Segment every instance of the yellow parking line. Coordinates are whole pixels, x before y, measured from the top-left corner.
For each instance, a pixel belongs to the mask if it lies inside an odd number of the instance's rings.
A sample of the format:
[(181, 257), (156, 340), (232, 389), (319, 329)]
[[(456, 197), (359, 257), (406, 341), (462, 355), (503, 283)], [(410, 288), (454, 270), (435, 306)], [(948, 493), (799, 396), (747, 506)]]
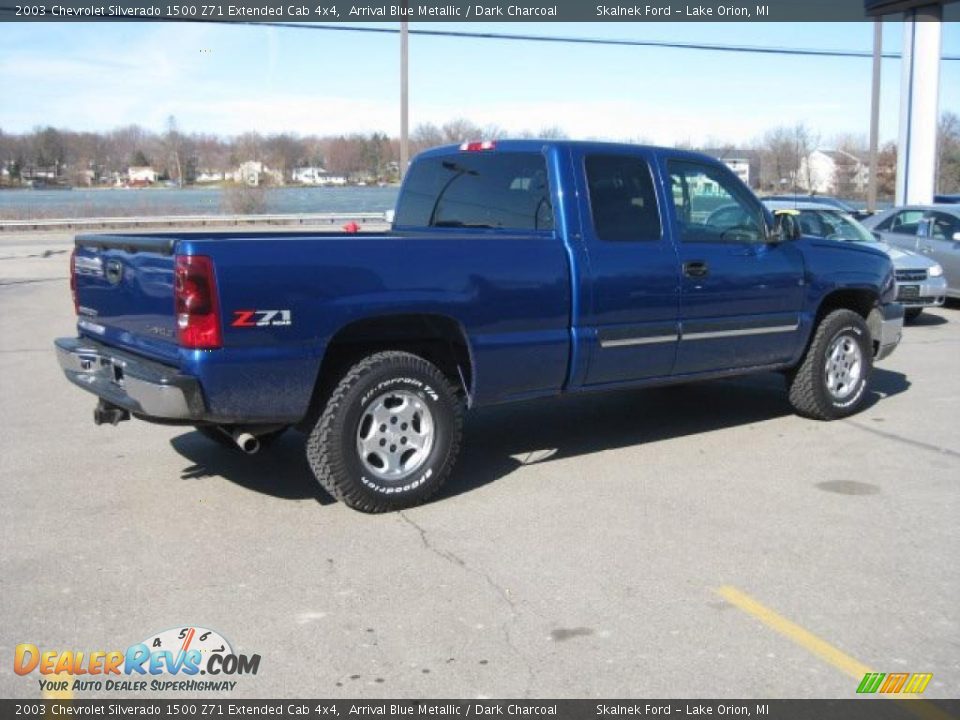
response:
[(715, 590), (719, 595), (732, 604), (746, 612), (818, 657), (859, 681), (871, 669), (798, 625), (778, 614), (732, 586), (724, 586)]
[[(760, 621), (814, 655), (858, 681), (867, 673), (873, 671), (870, 667), (853, 658), (819, 637), (779, 614), (732, 586), (723, 586), (714, 590), (722, 598)], [(895, 701), (906, 700), (914, 700), (902, 707), (924, 720), (955, 720), (953, 716), (948, 714), (926, 701), (910, 695), (896, 698)]]

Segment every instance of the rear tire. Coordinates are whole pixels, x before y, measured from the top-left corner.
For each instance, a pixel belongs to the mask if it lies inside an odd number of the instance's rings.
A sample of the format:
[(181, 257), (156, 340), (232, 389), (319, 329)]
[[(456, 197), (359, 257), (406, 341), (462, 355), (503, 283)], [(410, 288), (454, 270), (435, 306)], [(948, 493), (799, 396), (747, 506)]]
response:
[(904, 311), (904, 318), (905, 322), (912, 322), (919, 318), (923, 311), (923, 308), (906, 308)]
[(423, 358), (406, 352), (388, 351), (370, 355), (353, 366), (337, 384), (307, 441), (307, 459), (317, 480), (326, 491), (352, 508), (371, 513), (394, 511), (423, 503), (441, 487), (451, 472), (458, 454), (462, 433), (462, 405), (454, 387), (438, 368)]
[(865, 399), (872, 369), (873, 345), (869, 329), (861, 315), (849, 310), (841, 309), (831, 312), (821, 320), (801, 362), (788, 376), (790, 402), (798, 414), (819, 420), (833, 420), (854, 414), (861, 408)]

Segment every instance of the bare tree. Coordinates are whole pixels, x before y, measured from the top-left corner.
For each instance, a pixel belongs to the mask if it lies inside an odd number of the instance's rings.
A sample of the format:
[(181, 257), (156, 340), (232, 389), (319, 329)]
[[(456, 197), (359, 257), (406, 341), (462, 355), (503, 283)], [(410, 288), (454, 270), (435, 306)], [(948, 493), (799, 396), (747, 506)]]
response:
[(445, 140), (443, 132), (440, 128), (435, 125), (430, 123), (418, 125), (411, 134), (411, 148), (414, 153), (422, 151), (422, 150), (444, 144)]
[(441, 128), (444, 140), (449, 143), (458, 143), (471, 140), (478, 140), (483, 139), (483, 130), (479, 126), (464, 118), (458, 118), (445, 123)]
[(813, 186), (810, 158), (819, 141), (819, 137), (802, 123), (792, 127), (782, 126), (772, 129), (766, 133), (760, 141), (761, 167), (761, 186), (767, 189), (786, 190), (788, 187), (796, 191), (801, 185), (808, 189)]
[(945, 194), (951, 194), (960, 193), (960, 116), (951, 112), (946, 112), (941, 116), (938, 129), (937, 154), (937, 192)]

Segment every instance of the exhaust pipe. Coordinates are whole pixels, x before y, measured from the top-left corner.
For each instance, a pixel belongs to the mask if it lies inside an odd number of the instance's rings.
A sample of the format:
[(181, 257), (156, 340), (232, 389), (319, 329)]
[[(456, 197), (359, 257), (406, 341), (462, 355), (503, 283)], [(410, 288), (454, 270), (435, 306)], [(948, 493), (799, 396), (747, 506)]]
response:
[(260, 448), (260, 442), (256, 436), (247, 432), (237, 430), (230, 435), (240, 450), (247, 454), (256, 454)]

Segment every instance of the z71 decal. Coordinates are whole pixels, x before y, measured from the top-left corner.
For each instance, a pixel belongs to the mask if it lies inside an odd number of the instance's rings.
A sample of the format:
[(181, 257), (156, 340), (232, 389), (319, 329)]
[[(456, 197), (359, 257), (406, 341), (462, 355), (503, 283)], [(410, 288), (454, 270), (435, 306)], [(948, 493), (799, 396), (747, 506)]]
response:
[(291, 314), (291, 310), (237, 310), (233, 312), (232, 327), (247, 328), (275, 326), (288, 326), (292, 324)]

